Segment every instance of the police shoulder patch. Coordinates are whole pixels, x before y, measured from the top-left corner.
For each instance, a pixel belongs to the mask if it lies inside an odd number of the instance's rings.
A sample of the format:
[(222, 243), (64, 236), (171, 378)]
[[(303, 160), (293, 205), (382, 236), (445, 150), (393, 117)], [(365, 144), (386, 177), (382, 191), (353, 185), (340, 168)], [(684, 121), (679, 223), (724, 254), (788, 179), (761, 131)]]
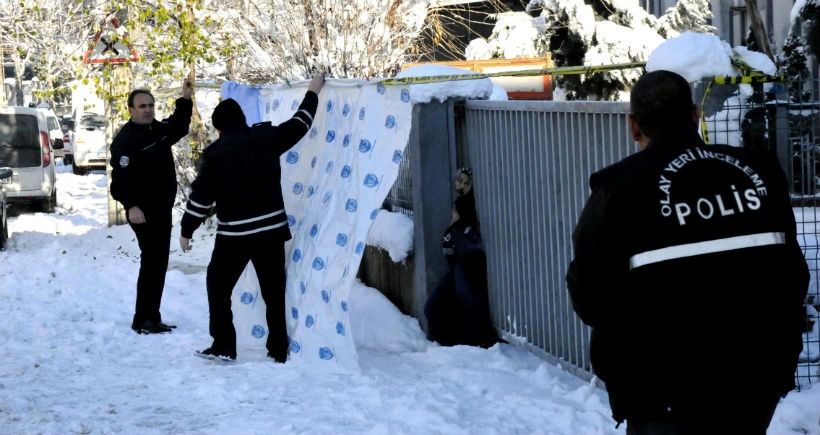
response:
[(121, 156), (120, 161), (119, 159), (119, 164), (121, 168), (126, 168), (129, 164), (130, 160), (128, 156)]

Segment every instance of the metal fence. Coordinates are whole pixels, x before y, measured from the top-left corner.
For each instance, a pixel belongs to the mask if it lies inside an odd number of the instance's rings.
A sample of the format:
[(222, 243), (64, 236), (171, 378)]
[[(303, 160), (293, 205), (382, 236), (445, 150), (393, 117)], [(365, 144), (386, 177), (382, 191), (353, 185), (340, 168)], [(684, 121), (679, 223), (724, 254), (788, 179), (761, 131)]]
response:
[(627, 131), (626, 117), (629, 107), (627, 103), (607, 102), (583, 102), (519, 101), (501, 102), (469, 101), (465, 104), (463, 130), (465, 149), (473, 169), (476, 198), (488, 260), (488, 279), (494, 324), (510, 338), (550, 359), (569, 363), (581, 377), (589, 377), (591, 373), (588, 352), (589, 331), (574, 314), (566, 289), (564, 278), (571, 256), (571, 233), (589, 192), (587, 179), (592, 172), (617, 161), (637, 150)]
[[(588, 179), (591, 173), (638, 150), (627, 129), (628, 102), (468, 101), (454, 106), (452, 168), (466, 164), (472, 166), (477, 205), (488, 261), (488, 279), (493, 322), (506, 338), (535, 352), (585, 379), (593, 378), (589, 360), (589, 329), (574, 315), (565, 285), (565, 275), (571, 256), (571, 234), (580, 212), (589, 194)], [(820, 240), (817, 166), (820, 162), (820, 145), (817, 125), (820, 121), (815, 86), (813, 103), (789, 103), (775, 95), (771, 100), (740, 104), (733, 108), (738, 87), (713, 87), (704, 104), (706, 133), (711, 143), (724, 142), (731, 136), (740, 140), (733, 145), (774, 147), (793, 182), (793, 195), (799, 235), (812, 275), (811, 287), (806, 302), (806, 329), (803, 353), (797, 375), (799, 386), (817, 382), (820, 357), (817, 311), (820, 306)], [(414, 174), (408, 161), (404, 161), (398, 180), (387, 200), (394, 210), (413, 214), (413, 205), (420, 200), (410, 195)], [(418, 317), (423, 315), (406, 302), (401, 308)]]

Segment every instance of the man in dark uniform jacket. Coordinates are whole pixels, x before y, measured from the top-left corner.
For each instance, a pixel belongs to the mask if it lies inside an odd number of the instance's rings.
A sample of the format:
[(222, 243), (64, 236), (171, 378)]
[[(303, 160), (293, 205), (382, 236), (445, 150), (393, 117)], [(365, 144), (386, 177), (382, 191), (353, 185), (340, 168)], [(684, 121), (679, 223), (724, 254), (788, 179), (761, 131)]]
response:
[(704, 144), (697, 131), (698, 109), (693, 103), (689, 84), (680, 76), (667, 70), (646, 73), (631, 90), (630, 132), (642, 150), (590, 176), (591, 193), (573, 233), (574, 257), (567, 274), (567, 284), (576, 314), (592, 328), (591, 361), (596, 375), (606, 384), (614, 419), (627, 422), (627, 434), (662, 434), (725, 433), (764, 434), (780, 398), (794, 387), (794, 374), (801, 347), (802, 306), (809, 280), (807, 265), (796, 237), (796, 226), (786, 177), (774, 154), (764, 151)]
[(170, 332), (173, 327), (162, 322), (160, 308), (168, 263), (171, 233), (172, 208), (176, 197), (177, 183), (174, 160), (171, 147), (188, 134), (193, 105), (191, 98), (193, 90), (188, 80), (183, 82), (182, 97), (177, 99), (174, 114), (161, 122), (154, 118), (154, 98), (149, 91), (142, 89), (133, 90), (129, 95), (127, 102), (131, 118), (118, 132), (111, 143), (111, 162), (112, 169), (110, 190), (113, 198), (121, 203), (126, 211), (128, 221), (136, 236), (141, 252), (135, 312), (132, 324), (133, 331), (146, 334)]
[(190, 250), (190, 238), (215, 204), (218, 221), (217, 233), (206, 279), (210, 315), (209, 332), (213, 339), (211, 347), (199, 352), (200, 356), (234, 360), (236, 356), (236, 332), (232, 321), (231, 294), (249, 260), (253, 263), (266, 307), (266, 318), (269, 330), (266, 345), (269, 357), (282, 364), (287, 360), (288, 344), (285, 316), (285, 293), (286, 277), (284, 243), (291, 238), (281, 190), (281, 172), (279, 156), (295, 145), (309, 130), (317, 109), (319, 93), (325, 81), (318, 74), (310, 82), (305, 97), (293, 117), (277, 126), (267, 122), (248, 127), (242, 109), (234, 99), (221, 101), (213, 112), (212, 121), (221, 136), (204, 150), (198, 175), (194, 182), (181, 223), (180, 245), (183, 251)]

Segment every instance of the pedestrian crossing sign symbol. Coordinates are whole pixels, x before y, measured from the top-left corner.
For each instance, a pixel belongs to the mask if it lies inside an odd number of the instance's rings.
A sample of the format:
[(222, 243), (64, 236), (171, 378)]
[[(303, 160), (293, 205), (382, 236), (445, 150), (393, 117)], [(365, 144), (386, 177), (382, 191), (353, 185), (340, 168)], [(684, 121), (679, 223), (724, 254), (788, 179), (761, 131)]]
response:
[(100, 29), (96, 34), (83, 59), (83, 63), (91, 64), (138, 62), (138, 57), (136, 51), (128, 40), (128, 36), (122, 30), (116, 18), (106, 19), (103, 22)]

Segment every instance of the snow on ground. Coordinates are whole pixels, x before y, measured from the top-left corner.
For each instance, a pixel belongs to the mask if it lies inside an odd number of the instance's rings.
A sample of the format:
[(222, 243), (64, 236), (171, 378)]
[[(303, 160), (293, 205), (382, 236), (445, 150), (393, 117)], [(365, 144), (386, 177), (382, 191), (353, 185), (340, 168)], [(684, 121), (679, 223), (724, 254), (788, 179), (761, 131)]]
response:
[[(164, 320), (179, 326), (172, 334), (147, 336), (130, 331), (140, 251), (128, 226), (107, 226), (106, 177), (102, 171), (78, 177), (58, 161), (58, 213), (48, 214), (25, 211), (9, 220), (11, 237), (6, 251), (0, 253), (0, 347), (3, 357), (0, 367), (0, 434), (104, 434), (519, 434), (624, 434), (625, 425), (615, 430), (605, 392), (518, 347), (501, 343), (488, 350), (464, 346), (448, 348), (427, 341), (414, 318), (403, 315), (375, 289), (357, 285), (351, 296), (351, 324), (361, 363), (361, 373), (319, 375), (293, 365), (278, 365), (265, 358), (265, 351), (240, 341), (235, 364), (198, 359), (192, 352), (209, 346), (205, 270), (213, 242), (213, 228), (203, 228), (195, 234), (194, 250), (183, 256), (176, 243), (179, 229), (175, 228), (162, 312)], [(777, 409), (769, 434), (819, 434), (820, 386), (789, 394)]]

